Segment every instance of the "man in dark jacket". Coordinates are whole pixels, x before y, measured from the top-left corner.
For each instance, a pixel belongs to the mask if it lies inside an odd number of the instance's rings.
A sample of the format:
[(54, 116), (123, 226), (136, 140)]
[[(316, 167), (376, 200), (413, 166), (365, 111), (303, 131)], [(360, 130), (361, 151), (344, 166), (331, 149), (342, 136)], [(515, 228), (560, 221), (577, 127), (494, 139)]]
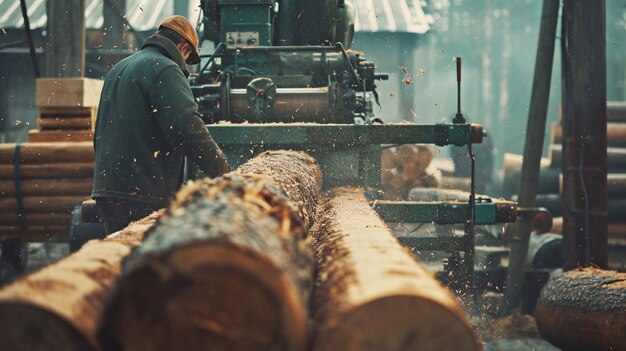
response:
[(155, 210), (165, 207), (182, 182), (184, 156), (208, 176), (215, 177), (229, 170), (226, 159), (218, 146), (213, 140), (201, 118), (186, 77), (189, 73), (185, 63), (194, 64), (199, 63), (197, 32), (183, 16), (173, 16), (163, 21), (156, 33), (145, 41), (140, 51), (121, 61), (107, 74), (100, 101), (94, 138), (95, 166), (92, 196), (95, 200), (108, 234), (122, 229), (132, 221), (140, 219)]

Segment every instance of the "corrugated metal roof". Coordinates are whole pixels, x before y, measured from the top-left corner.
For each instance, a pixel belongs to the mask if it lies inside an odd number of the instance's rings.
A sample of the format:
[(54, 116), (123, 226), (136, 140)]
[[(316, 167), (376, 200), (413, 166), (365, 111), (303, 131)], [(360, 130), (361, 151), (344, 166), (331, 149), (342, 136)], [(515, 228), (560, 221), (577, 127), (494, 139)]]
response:
[[(427, 32), (430, 28), (428, 20), (422, 8), (420, 0), (355, 0), (357, 13), (354, 30), (362, 32), (404, 32), (421, 34)], [(126, 17), (131, 25), (138, 30), (148, 30), (156, 28), (161, 19), (173, 14), (173, 0), (127, 0), (126, 9)], [(14, 28), (23, 26), (23, 21), (18, 0), (0, 0), (0, 28)], [(26, 0), (31, 28), (37, 28), (44, 27), (46, 23), (46, 0)], [(86, 28), (101, 28), (103, 23), (102, 11), (103, 7), (103, 0), (85, 0)]]

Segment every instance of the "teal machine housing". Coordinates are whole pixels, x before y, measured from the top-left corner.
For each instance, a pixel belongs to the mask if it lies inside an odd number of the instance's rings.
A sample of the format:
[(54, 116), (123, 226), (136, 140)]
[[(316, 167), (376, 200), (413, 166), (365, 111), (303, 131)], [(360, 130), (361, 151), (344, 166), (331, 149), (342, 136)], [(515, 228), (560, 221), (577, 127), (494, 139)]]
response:
[(271, 46), (273, 42), (273, 33), (275, 13), (277, 6), (276, 0), (250, 0), (246, 1), (228, 0), (219, 1), (219, 7), (222, 20), (220, 23), (220, 41), (226, 44), (226, 48), (247, 47)]

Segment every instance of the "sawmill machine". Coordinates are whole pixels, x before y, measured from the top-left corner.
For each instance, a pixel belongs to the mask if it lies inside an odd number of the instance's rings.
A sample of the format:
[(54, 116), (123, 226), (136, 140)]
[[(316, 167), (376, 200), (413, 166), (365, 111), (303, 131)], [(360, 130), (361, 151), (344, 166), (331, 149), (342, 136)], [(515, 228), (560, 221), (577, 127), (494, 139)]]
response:
[[(376, 72), (376, 66), (361, 53), (350, 49), (354, 30), (355, 6), (350, 0), (202, 0), (202, 40), (214, 42), (214, 53), (204, 56), (204, 62), (190, 79), (193, 94), (210, 132), (227, 156), (231, 166), (236, 167), (260, 152), (273, 149), (288, 149), (305, 151), (317, 159), (323, 170), (325, 188), (346, 185), (362, 187), (382, 219), (388, 222), (415, 223), (433, 223), (439, 226), (460, 225), (461, 231), (429, 236), (403, 235), (398, 241), (415, 250), (445, 251), (450, 255), (440, 278), (457, 290), (472, 289), (478, 280), (482, 286), (502, 287), (502, 283), (494, 283), (506, 268), (500, 265), (500, 250), (488, 254), (499, 259), (487, 269), (475, 271), (475, 267), (487, 267), (475, 260), (476, 225), (500, 225), (515, 221), (517, 211), (515, 203), (478, 196), (471, 189), (460, 197), (435, 199), (417, 199), (413, 201), (389, 201), (381, 199), (381, 152), (384, 147), (403, 144), (432, 144), (442, 146), (466, 146), (474, 168), (471, 145), (482, 142), (484, 134), (481, 126), (467, 123), (459, 109), (452, 123), (429, 124), (387, 123), (373, 112), (379, 101), (375, 83), (390, 76)], [(457, 60), (457, 79), (460, 94), (460, 60)], [(193, 178), (193, 166), (188, 164), (188, 177)], [(82, 241), (81, 236), (73, 225), (76, 241)]]
[[(391, 124), (373, 113), (379, 103), (376, 82), (390, 78), (387, 74), (378, 73), (374, 63), (366, 59), (363, 53), (350, 49), (354, 32), (355, 2), (348, 0), (202, 0), (203, 23), (202, 40), (214, 42), (214, 51), (191, 79), (190, 84), (203, 117), (213, 137), (222, 148), (233, 166), (241, 164), (254, 155), (269, 149), (290, 149), (306, 151), (317, 159), (323, 169), (325, 187), (348, 185), (363, 187), (380, 216), (388, 222), (412, 222), (464, 225), (464, 230), (458, 235), (427, 237), (403, 236), (400, 241), (413, 249), (447, 251), (452, 254), (442, 275), (452, 285), (464, 289), (475, 285), (474, 272), (475, 225), (489, 225), (514, 221), (516, 214), (515, 203), (494, 200), (468, 192), (462, 201), (386, 201), (379, 198), (381, 186), (381, 151), (384, 146), (414, 143), (466, 146), (471, 156), (471, 144), (483, 142), (484, 133), (481, 126), (467, 123), (459, 110), (452, 124), (419, 125), (409, 123)], [(460, 59), (458, 80), (460, 86)]]

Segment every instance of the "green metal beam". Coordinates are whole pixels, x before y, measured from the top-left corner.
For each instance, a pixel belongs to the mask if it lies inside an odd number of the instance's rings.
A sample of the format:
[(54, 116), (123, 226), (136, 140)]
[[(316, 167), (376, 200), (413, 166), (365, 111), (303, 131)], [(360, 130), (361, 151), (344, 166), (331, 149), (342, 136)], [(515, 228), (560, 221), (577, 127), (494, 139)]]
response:
[[(463, 224), (468, 220), (469, 204), (465, 202), (429, 202), (407, 201), (373, 201), (371, 204), (385, 222), (407, 222), (449, 224)], [(497, 202), (483, 202), (475, 204), (475, 224), (480, 225), (514, 222), (516, 217), (516, 205), (512, 202), (499, 201)]]
[(482, 142), (483, 134), (482, 127), (477, 125), (463, 124), (436, 124), (426, 125), (404, 124), (362, 125), (346, 124), (220, 124), (207, 126), (216, 142), (221, 145), (297, 145), (326, 146), (336, 149), (342, 149), (359, 147), (367, 145), (422, 143), (442, 146), (449, 145), (466, 146), (469, 142), (476, 143)]

